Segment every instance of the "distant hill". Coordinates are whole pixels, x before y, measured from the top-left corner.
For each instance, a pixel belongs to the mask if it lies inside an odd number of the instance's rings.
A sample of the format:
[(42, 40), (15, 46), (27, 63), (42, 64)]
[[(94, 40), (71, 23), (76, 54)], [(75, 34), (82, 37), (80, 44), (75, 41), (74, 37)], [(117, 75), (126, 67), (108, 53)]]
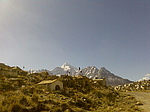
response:
[(24, 75), (28, 73), (27, 71), (24, 71), (17, 66), (13, 67), (11, 67), (7, 65), (3, 64), (5, 63), (0, 63), (0, 77), (4, 77), (3, 76), (11, 78), (12, 77), (18, 77), (18, 75)]
[[(106, 78), (106, 80), (107, 84), (112, 86), (123, 85), (127, 83), (131, 83), (134, 82), (127, 79), (125, 79), (115, 75), (109, 71), (104, 67), (103, 67), (99, 69), (94, 66), (92, 67), (88, 66), (88, 67), (82, 69), (81, 72), (82, 70), (82, 75), (84, 76), (88, 76), (86, 77), (93, 79), (99, 78), (97, 79)], [(46, 71), (50, 74), (48, 75), (62, 75), (67, 74), (73, 76), (75, 76), (79, 74), (79, 70), (75, 67), (67, 63), (64, 63), (62, 66), (54, 68), (53, 70), (48, 70), (44, 69), (38, 70), (29, 70), (30, 73), (37, 73), (41, 72)]]

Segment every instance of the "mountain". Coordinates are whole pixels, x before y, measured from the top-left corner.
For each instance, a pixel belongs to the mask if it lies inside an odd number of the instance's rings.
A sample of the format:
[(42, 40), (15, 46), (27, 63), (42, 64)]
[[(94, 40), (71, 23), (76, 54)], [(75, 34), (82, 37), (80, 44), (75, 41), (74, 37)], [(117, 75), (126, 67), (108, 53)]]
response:
[(103, 67), (99, 69), (98, 70), (95, 66), (91, 67), (89, 66), (83, 69), (82, 70), (83, 75), (84, 75), (92, 79), (97, 79), (106, 78), (106, 81), (107, 85), (115, 86), (119, 85), (123, 85), (127, 83), (131, 83), (133, 82), (127, 79), (124, 79), (120, 77), (115, 75), (109, 71), (104, 67)]
[[(104, 67), (103, 67), (99, 69), (94, 66), (90, 67), (90, 66), (87, 67), (82, 69), (81, 72), (82, 70), (82, 75), (87, 76), (89, 78), (93, 79), (97, 79), (106, 78), (106, 82), (107, 84), (112, 86), (123, 85), (127, 83), (131, 83), (134, 82), (127, 79), (124, 79), (120, 77), (115, 75), (109, 71)], [(51, 70), (40, 69), (42, 70), (31, 70), (28, 72), (32, 73), (36, 73), (46, 71), (51, 75), (61, 75), (68, 74), (72, 76), (78, 75), (79, 74), (79, 70), (75, 67), (67, 63), (64, 63), (62, 66), (54, 68), (54, 69), (50, 71)]]
[(54, 68), (53, 70), (42, 69), (40, 70), (32, 70), (32, 69), (27, 72), (32, 73), (37, 73), (41, 72), (46, 71), (50, 74), (48, 75), (65, 75), (63, 74), (76, 75), (78, 73), (78, 69), (75, 67), (67, 63), (64, 63), (62, 66)]

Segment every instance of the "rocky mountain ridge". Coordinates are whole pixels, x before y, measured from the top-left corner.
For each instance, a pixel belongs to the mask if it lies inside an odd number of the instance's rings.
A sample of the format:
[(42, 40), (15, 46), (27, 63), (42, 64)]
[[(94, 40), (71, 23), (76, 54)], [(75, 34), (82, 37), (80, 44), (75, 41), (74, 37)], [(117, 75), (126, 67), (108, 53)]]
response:
[(88, 77), (93, 79), (97, 79), (106, 78), (106, 81), (107, 85), (115, 86), (118, 85), (123, 85), (127, 83), (131, 83), (134, 82), (127, 79), (125, 79), (115, 75), (109, 71), (104, 67), (103, 67), (99, 69), (97, 69), (97, 68), (93, 66), (94, 67), (87, 67), (82, 70), (83, 71), (83, 75), (87, 76)]
[(92, 66), (89, 66), (80, 70), (79, 70), (75, 67), (67, 63), (64, 63), (62, 66), (54, 68), (53, 70), (48, 70), (44, 69), (38, 70), (29, 70), (30, 73), (36, 73), (46, 71), (50, 74), (48, 75), (58, 75), (58, 76), (66, 74), (73, 76), (75, 76), (79, 74), (80, 73), (82, 73), (83, 76), (87, 76), (89, 78), (93, 79), (97, 79), (106, 78), (106, 82), (107, 84), (112, 86), (123, 85), (127, 83), (131, 83), (134, 82), (127, 79), (124, 79), (120, 77), (115, 75), (109, 71), (104, 67), (103, 67), (99, 69), (94, 66), (90, 67)]

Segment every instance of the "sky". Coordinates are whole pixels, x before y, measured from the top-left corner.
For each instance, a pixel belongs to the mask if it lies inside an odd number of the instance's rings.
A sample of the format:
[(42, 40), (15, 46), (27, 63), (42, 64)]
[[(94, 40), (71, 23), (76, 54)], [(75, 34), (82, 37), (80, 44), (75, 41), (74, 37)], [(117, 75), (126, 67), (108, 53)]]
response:
[(46, 69), (51, 70), (58, 66), (60, 66), (65, 63), (68, 63), (76, 67), (84, 68), (88, 66), (96, 66), (99, 70), (99, 68), (104, 67), (113, 73), (123, 78), (129, 79), (135, 81), (142, 78), (145, 74), (150, 74), (150, 0), (0, 0), (0, 63), (4, 63), (11, 66), (17, 66), (21, 67), (25, 66), (25, 70), (34, 69)]

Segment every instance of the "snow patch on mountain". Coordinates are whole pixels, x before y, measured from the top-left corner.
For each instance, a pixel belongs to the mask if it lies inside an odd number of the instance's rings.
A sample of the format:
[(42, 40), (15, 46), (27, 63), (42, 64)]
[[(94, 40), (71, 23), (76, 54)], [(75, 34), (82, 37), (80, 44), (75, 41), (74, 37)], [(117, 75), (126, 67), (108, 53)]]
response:
[(93, 79), (100, 78), (98, 79), (102, 78), (98, 76), (98, 72), (99, 70), (94, 66), (91, 67), (89, 66), (83, 69), (82, 70), (83, 75), (84, 75), (92, 79)]
[(54, 75), (62, 75), (67, 74), (72, 75), (76, 75), (76, 74), (78, 71), (79, 70), (75, 67), (67, 63), (64, 63), (61, 67), (57, 67), (51, 71), (53, 74)]
[(63, 68), (65, 71), (70, 70), (77, 71), (79, 70), (75, 67), (67, 63), (65, 63), (60, 67)]

